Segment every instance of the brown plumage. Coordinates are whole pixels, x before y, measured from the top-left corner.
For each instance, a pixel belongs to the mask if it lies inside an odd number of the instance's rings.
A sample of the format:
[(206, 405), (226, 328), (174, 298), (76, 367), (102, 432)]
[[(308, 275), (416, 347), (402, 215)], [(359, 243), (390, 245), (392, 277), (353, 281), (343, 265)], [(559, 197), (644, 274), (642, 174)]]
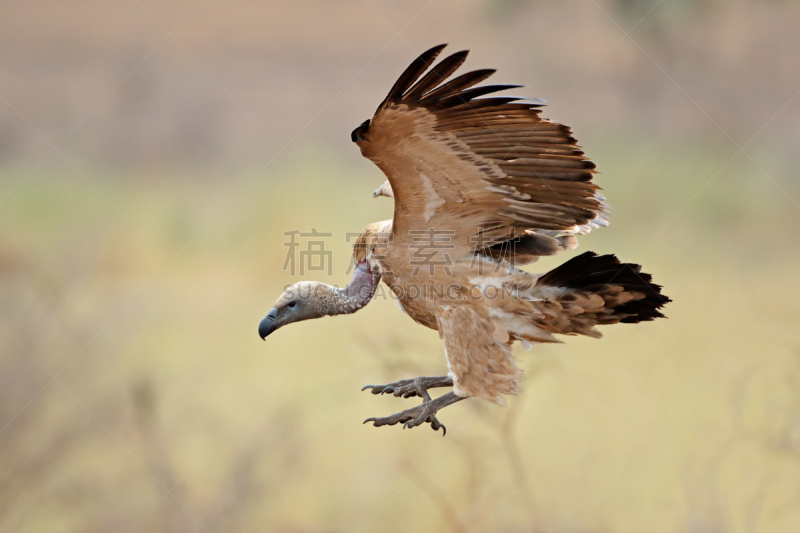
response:
[[(510, 352), (512, 343), (558, 342), (553, 334), (601, 336), (594, 326), (624, 322), (635, 323), (663, 316), (658, 309), (669, 301), (638, 265), (622, 264), (614, 257), (583, 253), (544, 275), (530, 274), (515, 267), (577, 246), (576, 236), (607, 224), (607, 205), (592, 180), (596, 166), (584, 156), (569, 127), (541, 118), (541, 101), (485, 95), (517, 86), (499, 85), (475, 86), (493, 74), (493, 70), (472, 71), (447, 81), (465, 60), (468, 52), (457, 52), (430, 68), (445, 45), (427, 50), (404, 71), (372, 118), (353, 130), (352, 139), (389, 179), (373, 194), (394, 197), (394, 220), (370, 224), (354, 245), (354, 258), (359, 267), (352, 283), (345, 289), (333, 289), (323, 284), (312, 285), (319, 297), (295, 297), (310, 281), (289, 288), (259, 328), (263, 338), (285, 323), (317, 317), (322, 307), (327, 315), (352, 312), (369, 302), (380, 278), (390, 287), (405, 312), (416, 322), (438, 331), (443, 340), (449, 372), (447, 376), (406, 380), (371, 388), (373, 393), (423, 397), (423, 404), (389, 417), (368, 419), (377, 426), (401, 423), (412, 427), (429, 421), (435, 430), (442, 426), (435, 415), (440, 408), (473, 395), (503, 405), (503, 395), (517, 393), (521, 374)], [(451, 385), (454, 391), (432, 400), (428, 388)]]

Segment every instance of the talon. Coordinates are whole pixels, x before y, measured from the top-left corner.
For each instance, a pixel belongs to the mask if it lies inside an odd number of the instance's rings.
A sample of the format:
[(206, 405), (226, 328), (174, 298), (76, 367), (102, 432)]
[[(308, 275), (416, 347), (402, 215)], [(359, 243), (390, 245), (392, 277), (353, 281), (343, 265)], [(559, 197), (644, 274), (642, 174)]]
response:
[(431, 421), (430, 419), (431, 427), (434, 431), (439, 431), (437, 430), (441, 428), (443, 432), (443, 436), (447, 435), (446, 434), (446, 426), (440, 422), (438, 420), (435, 415)]
[(363, 391), (369, 388), (373, 388), (376, 386), (372, 385), (367, 385), (365, 386), (360, 390)]
[(371, 389), (371, 394), (392, 394), (396, 397), (410, 398), (415, 397), (420, 397), (426, 402), (430, 400), (428, 389), (435, 387), (445, 387), (453, 385), (452, 379), (448, 376), (441, 376), (439, 377), (422, 377), (411, 379), (405, 379), (383, 385), (368, 385), (362, 388), (362, 390)]
[(376, 386), (372, 385), (364, 388), (372, 387), (372, 394), (380, 394), (393, 393), (395, 397), (409, 398), (415, 396), (420, 396), (423, 401), (417, 406), (386, 417), (370, 417), (362, 423), (372, 422), (375, 427), (390, 425), (402, 424), (403, 429), (416, 427), (426, 423), (431, 424), (431, 428), (435, 431), (441, 429), (446, 436), (446, 428), (436, 417), (436, 413), (441, 409), (465, 398), (457, 396), (453, 391), (432, 400), (428, 392), (428, 388), (440, 386), (452, 386), (452, 380), (447, 376), (438, 378), (418, 378), (411, 380), (403, 380), (390, 384)]

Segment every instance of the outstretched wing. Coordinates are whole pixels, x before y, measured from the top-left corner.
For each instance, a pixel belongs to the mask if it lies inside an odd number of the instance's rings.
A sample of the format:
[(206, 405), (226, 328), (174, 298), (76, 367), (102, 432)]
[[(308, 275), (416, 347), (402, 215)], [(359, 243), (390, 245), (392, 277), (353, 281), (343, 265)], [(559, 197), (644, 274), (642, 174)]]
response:
[(426, 234), (440, 243), (447, 242), (449, 257), (456, 259), (474, 251), (491, 255), (502, 243), (516, 239), (529, 255), (550, 255), (564, 248), (574, 247), (574, 235), (588, 232), (593, 227), (607, 225), (604, 200), (591, 180), (595, 166), (577, 145), (569, 127), (540, 118), (542, 102), (514, 97), (479, 97), (516, 86), (508, 85), (475, 86), (493, 74), (495, 70), (476, 70), (446, 81), (466, 59), (467, 51), (458, 52), (444, 59), (425, 74), (445, 45), (441, 45), (424, 52), (401, 75), (372, 118), (353, 131), (352, 140), (358, 144), (363, 155), (373, 161), (387, 176), (395, 199), (394, 220), (394, 248), (407, 250), (417, 235)]

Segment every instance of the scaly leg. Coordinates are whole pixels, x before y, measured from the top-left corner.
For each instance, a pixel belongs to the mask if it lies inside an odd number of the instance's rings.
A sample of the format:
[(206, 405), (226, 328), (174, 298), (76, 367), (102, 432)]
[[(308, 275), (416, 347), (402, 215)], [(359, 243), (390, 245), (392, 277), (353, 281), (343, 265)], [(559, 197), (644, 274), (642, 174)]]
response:
[(383, 385), (368, 385), (362, 388), (362, 391), (371, 388), (372, 394), (379, 394), (392, 393), (397, 397), (402, 397), (407, 398), (415, 396), (421, 397), (426, 401), (430, 401), (430, 397), (427, 394), (427, 389), (438, 387), (442, 387), (453, 386), (452, 378), (448, 376), (440, 376), (438, 377), (421, 377), (410, 379), (406, 379)]
[(438, 421), (435, 415), (441, 409), (453, 403), (455, 403), (466, 398), (458, 396), (452, 391), (435, 399), (431, 399), (427, 391), (423, 389), (421, 395), (423, 398), (423, 403), (413, 408), (405, 410), (387, 417), (377, 418), (369, 418), (363, 423), (372, 422), (375, 427), (387, 425), (394, 425), (402, 422), (404, 430), (407, 427), (412, 428), (430, 422), (432, 430), (436, 431), (441, 428), (443, 431), (443, 437), (446, 433), (446, 427)]

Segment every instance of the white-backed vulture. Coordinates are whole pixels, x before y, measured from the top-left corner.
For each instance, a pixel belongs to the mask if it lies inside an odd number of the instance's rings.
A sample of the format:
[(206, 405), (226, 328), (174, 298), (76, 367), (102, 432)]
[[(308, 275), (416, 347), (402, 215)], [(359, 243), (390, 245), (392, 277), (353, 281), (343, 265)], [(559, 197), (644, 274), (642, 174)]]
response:
[[(577, 246), (576, 236), (608, 224), (606, 203), (592, 180), (596, 166), (585, 157), (568, 127), (540, 117), (542, 101), (513, 97), (482, 97), (517, 85), (477, 85), (495, 72), (481, 69), (447, 80), (464, 62), (467, 51), (455, 53), (431, 68), (444, 45), (427, 50), (403, 72), (373, 116), (351, 133), (362, 154), (381, 168), (389, 181), (374, 194), (394, 196), (394, 219), (368, 225), (354, 245), (355, 275), (345, 289), (305, 280), (286, 289), (259, 327), (262, 339), (284, 325), (306, 319), (355, 312), (370, 302), (381, 279), (389, 286), (407, 315), (420, 324), (439, 331), (449, 371), (445, 376), (407, 379), (384, 385), (367, 385), (372, 393), (422, 398), (422, 404), (388, 417), (366, 419), (376, 426), (404, 423), (404, 428), (430, 423), (434, 430), (444, 428), (435, 415), (441, 408), (465, 398), (476, 397), (503, 405), (503, 396), (517, 393), (521, 377), (510, 348), (516, 340), (524, 344), (558, 342), (554, 334), (600, 336), (595, 326), (620, 322), (635, 323), (663, 316), (659, 309), (670, 301), (637, 265), (620, 263), (615, 256), (584, 252), (546, 274), (531, 274), (515, 267)], [(452, 391), (432, 400), (427, 389), (452, 386)]]

